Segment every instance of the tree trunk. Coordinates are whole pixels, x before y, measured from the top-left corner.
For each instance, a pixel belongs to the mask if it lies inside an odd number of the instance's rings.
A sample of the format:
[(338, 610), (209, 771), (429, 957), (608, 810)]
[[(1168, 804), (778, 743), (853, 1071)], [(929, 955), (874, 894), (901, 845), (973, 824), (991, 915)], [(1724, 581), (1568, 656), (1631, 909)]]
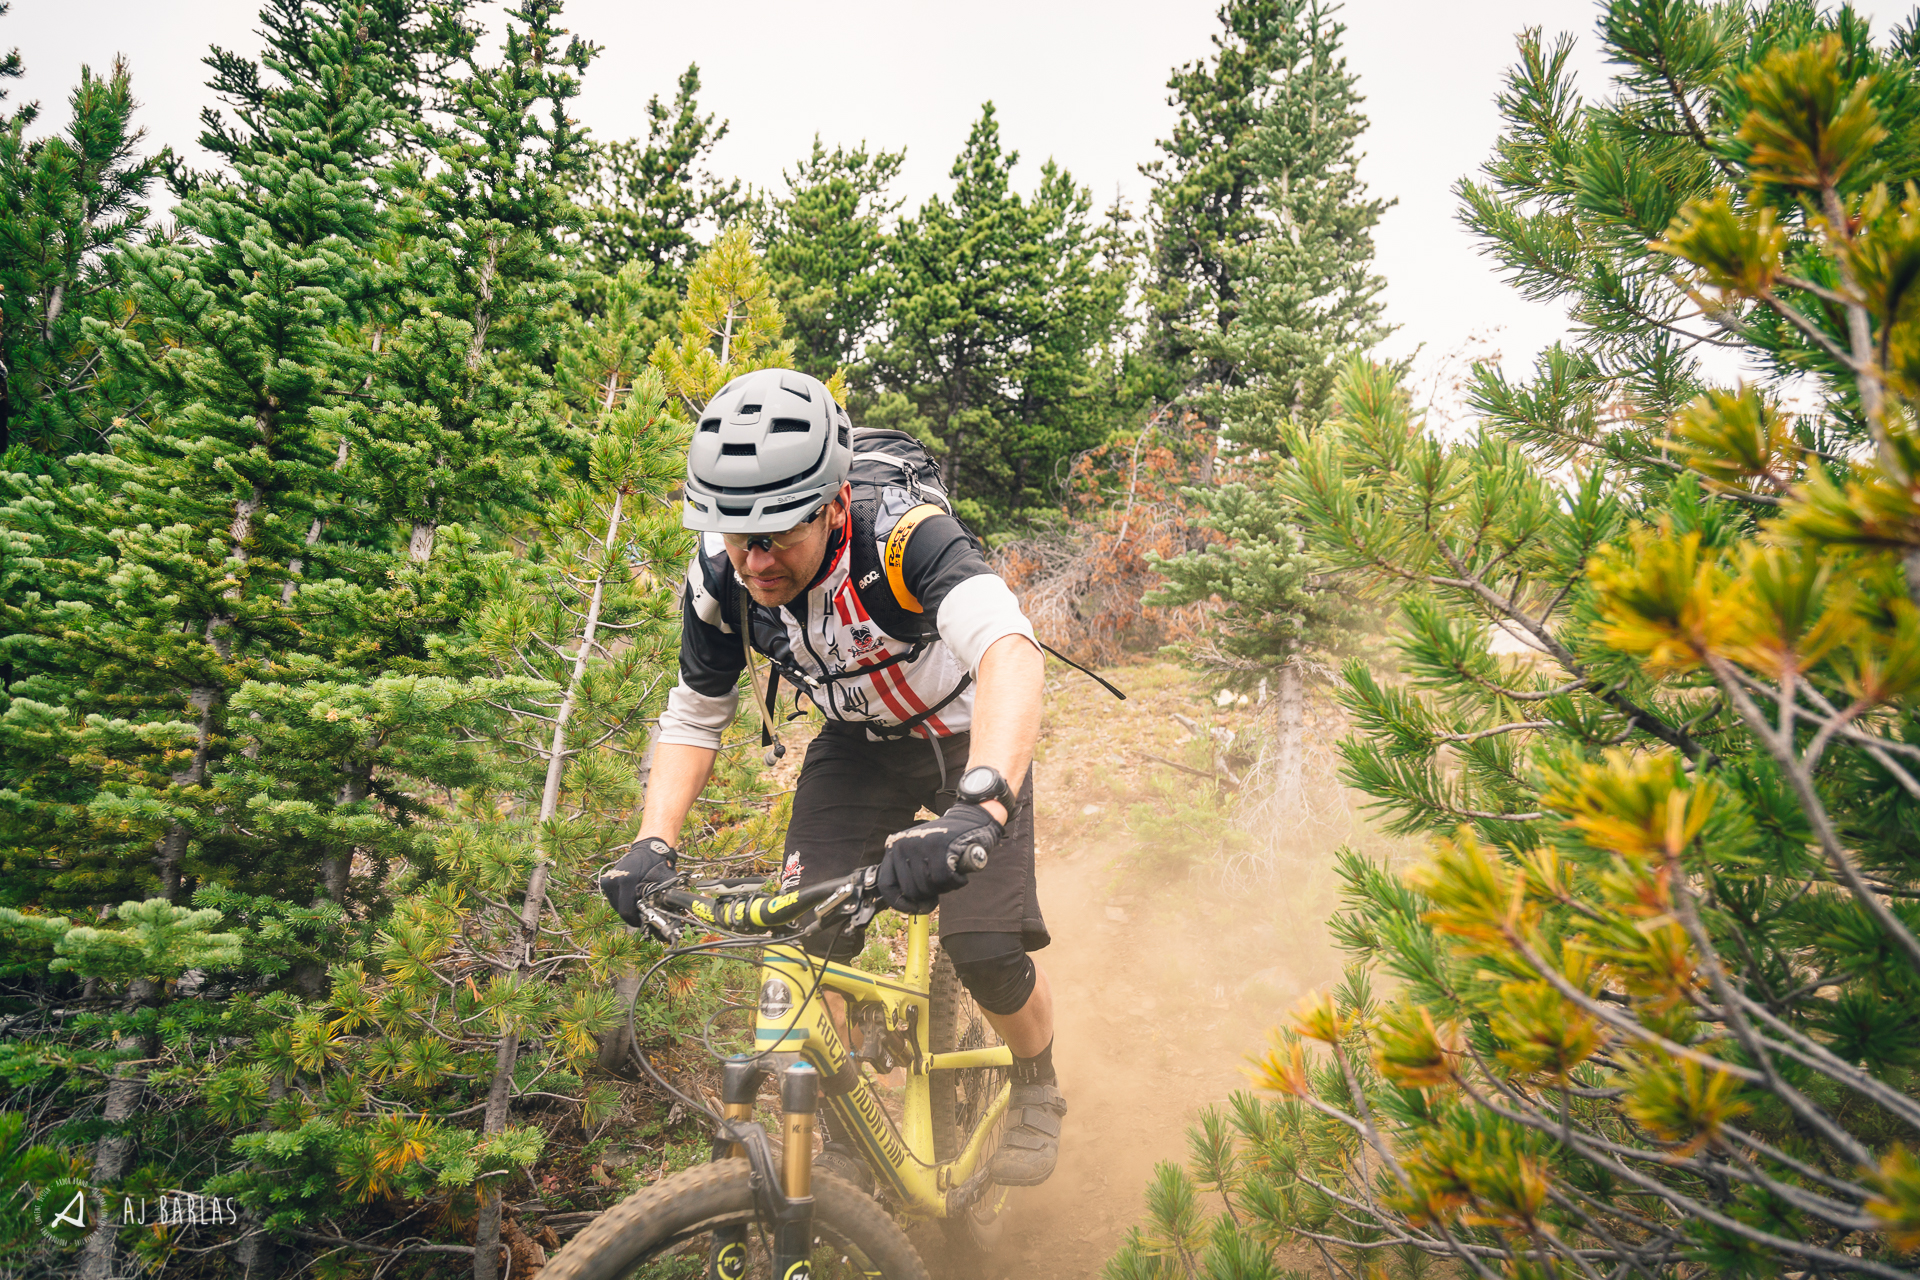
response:
[[(212, 723), (218, 690), (210, 685), (193, 688), (188, 703), (198, 711), (194, 754), (188, 768), (172, 775), (170, 780), (174, 788), (196, 787), (205, 781), (209, 759)], [(178, 904), (183, 882), (182, 866), (190, 835), (185, 823), (175, 820), (155, 846), (154, 864), (160, 881), (161, 893), (169, 903)]]
[(1277, 802), (1277, 817), (1289, 817), (1297, 811), (1303, 800), (1303, 756), (1304, 684), (1299, 664), (1294, 660), (1276, 671), (1275, 702), (1275, 794)]
[[(237, 1249), (236, 1256), (243, 1280), (262, 1280), (272, 1272), (276, 1251), (274, 1242), (257, 1223), (251, 1224), (257, 1229), (244, 1237)], [(282, 1076), (275, 1074), (270, 1081), (268, 1093), (269, 1103), (284, 1099), (287, 1084)], [(268, 1122), (262, 1121), (255, 1129), (265, 1129)], [(265, 1176), (265, 1170), (255, 1169)]]
[[(102, 1119), (114, 1128), (96, 1141), (89, 1180), (96, 1199), (96, 1225), (83, 1247), (78, 1274), (80, 1280), (114, 1280), (120, 1215), (109, 1209), (110, 1188), (128, 1174), (135, 1147), (134, 1139), (117, 1128), (135, 1116), (145, 1085), (146, 1063), (120, 1063), (107, 1087)], [(131, 1034), (118, 1038), (116, 1049), (142, 1059), (151, 1057), (155, 1048), (148, 1037)], [(131, 1013), (153, 997), (154, 984), (144, 979), (132, 981), (124, 1009)]]
[(409, 541), (409, 559), (416, 563), (424, 563), (430, 560), (434, 545), (437, 526), (433, 521), (417, 521), (412, 526)]
[[(554, 719), (548, 754), (548, 766), (538, 818), (534, 863), (510, 953), (499, 962), (500, 971), (531, 969), (551, 866), (544, 848), (544, 825), (556, 814), (568, 756), (565, 733), (596, 644), (599, 615), (604, 602), (606, 575), (614, 557), (626, 494), (616, 490), (602, 549), (603, 557), (594, 583), (570, 678)], [(483, 1185), (476, 1225), (474, 1280), (496, 1280), (498, 1275), (501, 1213), (501, 1188), (496, 1178)], [(483, 1135), (490, 1137), (504, 1130), (508, 1118), (511, 1083), (519, 1045), (518, 1033), (508, 1032), (498, 1042), (495, 1069), (483, 1122)]]
[(1221, 425), (1211, 420), (1205, 420), (1208, 426), (1207, 450), (1202, 460), (1197, 479), (1197, 484), (1203, 487), (1212, 485), (1216, 461), (1219, 452)]
[[(600, 1068), (610, 1074), (623, 1075), (627, 1069), (629, 1047), (637, 1054), (637, 1045), (632, 1047), (626, 1022), (622, 1020), (620, 1024), (601, 1035), (598, 1060)], [(643, 809), (659, 738), (659, 728), (656, 723), (651, 733), (637, 772), (641, 805)], [(632, 971), (623, 971), (615, 976), (614, 991), (622, 1009), (630, 1005), (637, 994), (640, 983), (639, 973)]]
[[(352, 850), (331, 855), (325, 861), (322, 869), (325, 894), (334, 903), (345, 906), (351, 874)], [(364, 800), (370, 787), (371, 764), (357, 763), (348, 766), (348, 776), (342, 786), (337, 805), (343, 807)]]
[[(483, 1181), (480, 1188), (475, 1234), (474, 1280), (499, 1280), (500, 1231), (503, 1205), (504, 1177), (493, 1177)], [(508, 1118), (511, 1083), (519, 1045), (519, 1035), (510, 1032), (502, 1036), (497, 1045), (495, 1070), (483, 1119), (483, 1134), (490, 1136), (503, 1132)]]

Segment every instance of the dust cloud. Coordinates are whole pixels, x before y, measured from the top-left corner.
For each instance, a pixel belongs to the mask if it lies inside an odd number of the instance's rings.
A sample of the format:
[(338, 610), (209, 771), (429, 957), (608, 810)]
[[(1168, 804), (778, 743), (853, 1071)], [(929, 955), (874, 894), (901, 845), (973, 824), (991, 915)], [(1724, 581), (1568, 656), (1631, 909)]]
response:
[(1196, 680), (1177, 669), (1152, 666), (1116, 673), (1134, 696), (1118, 705), (1068, 685), (1051, 696), (1036, 776), (1039, 893), (1054, 943), (1035, 957), (1053, 983), (1057, 1014), (1055, 1059), (1068, 1105), (1060, 1165), (1049, 1183), (1014, 1193), (1005, 1234), (987, 1263), (964, 1265), (947, 1256), (936, 1227), (917, 1228), (913, 1236), (936, 1280), (1079, 1280), (1096, 1277), (1144, 1213), (1145, 1192), (1158, 1161), (1188, 1162), (1187, 1128), (1203, 1109), (1251, 1087), (1243, 1069), (1305, 992), (1338, 979), (1341, 959), (1324, 924), (1338, 903), (1332, 855), (1357, 827), (1325, 759), (1335, 729), (1323, 707), (1308, 806), (1339, 820), (1306, 824), (1282, 855), (1229, 884), (1202, 857), (1177, 866), (1141, 853), (1135, 834), (1143, 809), (1168, 810), (1167, 770), (1152, 759), (1180, 759), (1181, 715), (1244, 730), (1259, 709), (1208, 707)]

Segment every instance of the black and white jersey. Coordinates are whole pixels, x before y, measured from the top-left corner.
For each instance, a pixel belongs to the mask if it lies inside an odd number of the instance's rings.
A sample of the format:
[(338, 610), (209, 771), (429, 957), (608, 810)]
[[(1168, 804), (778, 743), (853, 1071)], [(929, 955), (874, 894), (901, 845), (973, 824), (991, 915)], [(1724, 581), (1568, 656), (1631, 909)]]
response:
[[(985, 650), (1008, 634), (1034, 641), (1033, 630), (1010, 589), (992, 570), (957, 518), (938, 513), (912, 527), (899, 568), (904, 587), (937, 629), (920, 638), (891, 636), (868, 614), (852, 570), (851, 537), (842, 537), (829, 552), (830, 568), (808, 591), (778, 610), (752, 604), (749, 613), (753, 647), (798, 684), (829, 719), (868, 726), (878, 737), (911, 722), (913, 736), (951, 736), (970, 728), (973, 697), (971, 679)], [(661, 718), (659, 741), (717, 749), (738, 705), (737, 683), (746, 661), (738, 629), (741, 592), (719, 534), (707, 534), (689, 566), (683, 598), (680, 679)]]

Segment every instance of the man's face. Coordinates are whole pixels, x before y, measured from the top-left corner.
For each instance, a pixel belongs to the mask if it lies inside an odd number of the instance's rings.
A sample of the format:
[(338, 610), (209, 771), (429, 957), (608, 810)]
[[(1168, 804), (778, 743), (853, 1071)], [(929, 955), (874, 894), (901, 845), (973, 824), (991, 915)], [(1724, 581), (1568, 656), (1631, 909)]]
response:
[(755, 603), (767, 607), (778, 607), (789, 603), (801, 594), (819, 572), (831, 534), (845, 522), (850, 501), (850, 485), (843, 484), (835, 500), (811, 523), (798, 527), (799, 539), (788, 546), (765, 549), (757, 545), (740, 550), (728, 545), (726, 551), (738, 577)]

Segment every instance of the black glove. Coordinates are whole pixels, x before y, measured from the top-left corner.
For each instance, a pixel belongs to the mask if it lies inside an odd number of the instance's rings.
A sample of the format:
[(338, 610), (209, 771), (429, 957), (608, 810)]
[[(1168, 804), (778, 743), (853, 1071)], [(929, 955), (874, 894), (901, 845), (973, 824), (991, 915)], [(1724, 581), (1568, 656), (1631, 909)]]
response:
[(892, 836), (877, 876), (876, 889), (890, 908), (909, 914), (926, 914), (934, 909), (940, 896), (965, 886), (969, 875), (959, 855), (976, 844), (990, 850), (997, 842), (1003, 826), (981, 806), (961, 803), (953, 805), (942, 817), (924, 822)]
[(657, 887), (672, 882), (678, 853), (669, 843), (659, 837), (641, 837), (634, 842), (626, 855), (600, 872), (599, 881), (601, 890), (620, 917), (633, 927), (645, 927), (646, 921), (637, 908), (640, 899)]

